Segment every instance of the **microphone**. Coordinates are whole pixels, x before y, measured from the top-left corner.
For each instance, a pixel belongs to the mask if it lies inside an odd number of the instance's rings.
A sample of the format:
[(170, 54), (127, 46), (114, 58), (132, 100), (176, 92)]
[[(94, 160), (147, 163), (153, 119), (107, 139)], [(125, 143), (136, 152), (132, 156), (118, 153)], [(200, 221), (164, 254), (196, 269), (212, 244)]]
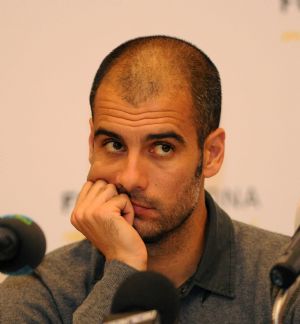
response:
[(280, 288), (287, 289), (295, 282), (300, 273), (300, 224), (292, 238), (284, 254), (278, 259), (276, 264), (272, 268), (270, 272), (270, 276), (272, 283)]
[(45, 255), (46, 247), (46, 240), (43, 232), (39, 226), (29, 218), (23, 215), (15, 214), (11, 215), (0, 216), (0, 272), (11, 275), (21, 275), (31, 273), (40, 263)]
[(106, 316), (104, 323), (109, 323), (114, 324), (121, 323), (125, 324), (130, 323), (146, 323), (175, 324), (179, 311), (179, 300), (177, 292), (171, 281), (159, 273), (147, 271), (145, 272), (139, 272), (135, 273), (129, 277), (121, 284), (114, 297), (112, 302), (111, 311), (112, 315)]

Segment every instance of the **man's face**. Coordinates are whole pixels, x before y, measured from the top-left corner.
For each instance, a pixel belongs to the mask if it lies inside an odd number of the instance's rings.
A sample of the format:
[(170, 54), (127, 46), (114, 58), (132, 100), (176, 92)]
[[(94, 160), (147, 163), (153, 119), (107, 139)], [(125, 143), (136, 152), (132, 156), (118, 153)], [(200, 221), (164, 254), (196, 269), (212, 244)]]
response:
[(188, 218), (199, 211), (199, 194), (201, 186), (201, 176), (197, 175), (197, 170), (201, 161), (201, 153), (198, 146), (196, 130), (192, 118), (192, 101), (188, 93), (182, 91), (175, 94), (163, 94), (156, 98), (151, 99), (137, 107), (131, 105), (120, 97), (114, 87), (103, 82), (97, 92), (94, 104), (94, 118), (91, 124), (90, 151), (91, 168), (88, 178), (91, 182), (100, 178), (117, 186), (119, 193), (124, 192), (128, 194), (133, 205), (135, 216), (133, 225), (146, 243), (155, 242), (180, 226)]

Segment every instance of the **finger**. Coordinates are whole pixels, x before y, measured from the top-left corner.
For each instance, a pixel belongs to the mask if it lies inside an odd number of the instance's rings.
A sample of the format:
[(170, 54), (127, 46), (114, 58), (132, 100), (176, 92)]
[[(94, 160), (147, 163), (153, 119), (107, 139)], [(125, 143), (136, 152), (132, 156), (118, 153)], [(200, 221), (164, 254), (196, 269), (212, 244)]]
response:
[(103, 180), (98, 180), (94, 183), (90, 181), (88, 181), (86, 182), (78, 196), (76, 201), (76, 205), (80, 205), (83, 201), (88, 199), (89, 201), (95, 197), (96, 195), (100, 190), (102, 188), (106, 185), (106, 182)]
[(105, 203), (118, 194), (117, 191), (116, 187), (112, 184), (106, 184), (106, 185), (97, 189), (93, 190), (93, 188), (91, 188), (85, 199), (82, 202), (80, 206), (81, 209), (91, 211), (96, 210), (100, 207)]
[(113, 197), (113, 198), (109, 200), (107, 204), (115, 206), (119, 211), (119, 215), (124, 217), (125, 220), (131, 225), (133, 225), (134, 215), (134, 211), (133, 207), (129, 198), (126, 194), (120, 194)]
[(93, 184), (91, 181), (87, 181), (82, 188), (78, 196), (77, 197), (76, 201), (76, 205), (81, 203), (80, 202), (86, 197), (86, 196)]
[(107, 183), (106, 181), (100, 179), (93, 183), (93, 184), (90, 188), (88, 192), (87, 191), (86, 199), (91, 200), (92, 200), (106, 187)]
[(94, 184), (90, 182), (86, 185), (85, 185), (75, 206), (71, 216), (71, 222), (77, 229), (81, 221), (80, 220), (86, 215), (90, 215), (97, 214), (102, 205), (106, 203), (110, 199), (118, 194), (116, 187), (112, 184), (107, 184), (105, 181), (99, 180)]
[(82, 206), (83, 202), (85, 201), (87, 196), (94, 184), (92, 181), (87, 181), (83, 186), (78, 196), (77, 197), (75, 205), (70, 218), (72, 225), (76, 227), (79, 231), (78, 225), (77, 218), (79, 206)]
[(118, 192), (116, 186), (110, 183), (103, 187), (101, 191), (97, 196), (95, 200), (96, 203), (99, 204), (105, 203), (113, 197), (118, 195)]

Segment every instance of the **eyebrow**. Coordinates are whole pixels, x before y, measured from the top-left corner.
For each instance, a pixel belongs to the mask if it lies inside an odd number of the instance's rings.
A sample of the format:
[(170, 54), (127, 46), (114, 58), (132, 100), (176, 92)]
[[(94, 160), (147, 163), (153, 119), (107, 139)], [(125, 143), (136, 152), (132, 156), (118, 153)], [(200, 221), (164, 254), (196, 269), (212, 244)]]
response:
[(167, 132), (155, 134), (149, 134), (146, 138), (147, 141), (154, 140), (160, 140), (170, 138), (174, 139), (179, 143), (185, 145), (186, 143), (186, 142), (182, 136), (172, 131), (171, 132)]
[(121, 136), (114, 132), (107, 130), (103, 128), (98, 128), (94, 133), (94, 138), (98, 137), (99, 136), (103, 135), (114, 138), (118, 139), (123, 140), (122, 136)]
[[(170, 138), (174, 139), (179, 143), (185, 146), (186, 142), (182, 136), (175, 132), (171, 131), (168, 132), (166, 132), (154, 134), (148, 134), (146, 138), (146, 141), (157, 140), (161, 140)], [(123, 137), (120, 135), (112, 131), (110, 131), (104, 128), (98, 128), (94, 133), (94, 138), (95, 138), (102, 135), (110, 137), (121, 140), (123, 141)]]

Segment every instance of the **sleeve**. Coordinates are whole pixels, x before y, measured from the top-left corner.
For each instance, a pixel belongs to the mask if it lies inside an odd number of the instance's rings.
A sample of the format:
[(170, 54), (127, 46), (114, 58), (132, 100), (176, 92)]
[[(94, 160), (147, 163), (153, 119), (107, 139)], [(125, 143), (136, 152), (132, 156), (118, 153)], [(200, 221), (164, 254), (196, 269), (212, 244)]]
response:
[(284, 318), (284, 323), (291, 323), (296, 324), (300, 323), (300, 283), (299, 278), (296, 283), (297, 287), (289, 303), (291, 305), (287, 307), (287, 318)]
[[(133, 273), (137, 271), (129, 266), (115, 260), (110, 262), (106, 262), (102, 278), (94, 285), (80, 304), (73, 308), (68, 307), (69, 298), (73, 299), (78, 292), (75, 282), (71, 295), (66, 293), (70, 288), (67, 283), (62, 280), (52, 280), (51, 286), (46, 285), (43, 280), (36, 274), (25, 276), (7, 278), (0, 286), (0, 324), (23, 323), (35, 323), (39, 324), (50, 323), (58, 323), (90, 324), (103, 322), (104, 316), (109, 314), (113, 297), (120, 284)], [(63, 294), (66, 298), (60, 298)], [(61, 293), (57, 294), (58, 289)]]
[(33, 275), (28, 276), (12, 277), (7, 278), (0, 286), (0, 324), (23, 323), (63, 323), (58, 312), (54, 301), (48, 289), (42, 284), (38, 278)]
[(104, 317), (110, 313), (110, 309), (114, 294), (122, 282), (132, 274), (138, 271), (125, 264), (115, 260), (108, 262), (106, 262), (103, 276), (101, 280), (97, 282), (87, 297), (83, 302), (76, 310), (73, 315), (73, 324), (90, 324), (99, 323), (103, 322)]

